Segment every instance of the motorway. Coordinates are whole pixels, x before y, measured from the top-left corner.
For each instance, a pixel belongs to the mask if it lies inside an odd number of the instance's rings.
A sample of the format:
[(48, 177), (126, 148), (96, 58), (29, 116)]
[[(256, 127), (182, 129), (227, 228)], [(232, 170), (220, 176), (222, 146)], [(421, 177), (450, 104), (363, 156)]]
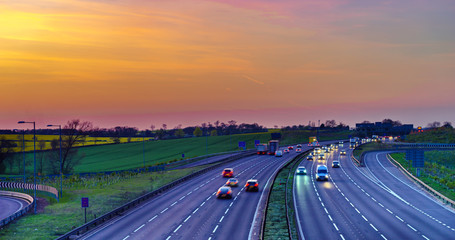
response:
[[(348, 153), (344, 156), (339, 155), (339, 149), (327, 154), (327, 161), (309, 161), (305, 160), (299, 165), (307, 167), (308, 175), (296, 175), (294, 179), (294, 204), (296, 209), (298, 228), (303, 235), (304, 239), (442, 239), (455, 239), (455, 212), (441, 204), (430, 195), (409, 179), (388, 160), (385, 153), (370, 153), (365, 156), (365, 167), (358, 168), (352, 162), (350, 158), (351, 151), (345, 147)], [(317, 164), (326, 164), (329, 169), (329, 181), (317, 182), (314, 177)], [(339, 160), (342, 168), (331, 168), (332, 160)]]
[(21, 199), (11, 198), (13, 197), (0, 196), (0, 204), (1, 208), (0, 215), (0, 220), (4, 219), (21, 210), (31, 204), (26, 201)]
[[(262, 155), (256, 155), (240, 159), (223, 165), (218, 168), (183, 183), (153, 199), (136, 209), (84, 235), (81, 239), (167, 239), (248, 239), (251, 231), (256, 212), (261, 209), (260, 199), (267, 196), (262, 194), (264, 186), (268, 183), (274, 173), (288, 160), (296, 155), (295, 150), (281, 157)], [(225, 184), (228, 179), (221, 176), (221, 171), (227, 167), (233, 167), (235, 178), (239, 179), (239, 186), (233, 189), (233, 199), (217, 199), (215, 195), (218, 188)], [(245, 192), (243, 187), (247, 180), (252, 178), (259, 180), (259, 192)], [(303, 150), (310, 148), (305, 146)]]

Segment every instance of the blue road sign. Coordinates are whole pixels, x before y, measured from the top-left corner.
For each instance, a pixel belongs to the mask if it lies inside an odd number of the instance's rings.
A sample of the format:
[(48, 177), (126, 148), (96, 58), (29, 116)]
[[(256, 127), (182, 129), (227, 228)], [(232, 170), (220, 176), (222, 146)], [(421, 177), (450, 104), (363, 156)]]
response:
[(246, 145), (245, 141), (239, 141), (238, 144), (239, 147), (244, 148), (246, 147)]
[(84, 208), (88, 208), (89, 206), (89, 199), (88, 197), (85, 197), (81, 198), (81, 207)]

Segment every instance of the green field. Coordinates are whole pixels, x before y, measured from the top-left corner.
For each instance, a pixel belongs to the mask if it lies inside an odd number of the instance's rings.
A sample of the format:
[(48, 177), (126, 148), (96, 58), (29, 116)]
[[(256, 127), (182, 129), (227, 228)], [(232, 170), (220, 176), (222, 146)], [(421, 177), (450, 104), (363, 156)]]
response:
[[(186, 138), (170, 140), (148, 141), (144, 142), (144, 152), (142, 142), (92, 146), (88, 146), (79, 148), (79, 155), (84, 156), (79, 164), (74, 168), (74, 173), (113, 171), (137, 168), (143, 166), (143, 157), (145, 154), (145, 166), (151, 166), (176, 161), (181, 159), (183, 153), (187, 159), (208, 154), (239, 150), (238, 145), (238, 141), (245, 141), (248, 149), (254, 149), (254, 140), (260, 140), (262, 144), (268, 142), (271, 137), (270, 131), (267, 133), (262, 133), (240, 134), (228, 136), (218, 136)], [(308, 143), (308, 137), (316, 135), (315, 131), (292, 131), (283, 133), (281, 144)], [(349, 135), (348, 131), (331, 133), (320, 131), (320, 137), (321, 141), (335, 139), (341, 139), (345, 138)], [(30, 174), (33, 172), (33, 153), (30, 152), (26, 154), (26, 172)], [(6, 174), (13, 175), (22, 175), (23, 169), (15, 165), (11, 168), (7, 167)], [(41, 175), (49, 174), (46, 171), (46, 161), (44, 158), (43, 165), (44, 172)], [(22, 161), (22, 154), (16, 154), (15, 161)], [(38, 158), (44, 153), (37, 153)]]

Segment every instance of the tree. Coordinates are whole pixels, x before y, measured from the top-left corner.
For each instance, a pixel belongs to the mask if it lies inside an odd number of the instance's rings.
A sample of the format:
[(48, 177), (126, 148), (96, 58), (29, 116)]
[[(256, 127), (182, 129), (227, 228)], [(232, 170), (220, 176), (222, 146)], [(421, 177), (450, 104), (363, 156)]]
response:
[(62, 159), (63, 173), (71, 173), (76, 165), (77, 165), (84, 156), (78, 154), (78, 150), (75, 145), (85, 142), (86, 134), (93, 129), (92, 123), (87, 121), (82, 122), (78, 119), (74, 119), (67, 122), (67, 123), (62, 130)]
[(394, 121), (390, 119), (385, 119), (381, 122), (384, 124), (390, 124), (394, 127), (396, 126), (400, 126), (403, 124), (399, 121)]
[(446, 128), (453, 129), (452, 123), (447, 121), (445, 123), (444, 121), (443, 127)]
[(429, 128), (437, 128), (441, 126), (441, 123), (437, 121), (436, 121), (432, 123), (430, 123), (426, 126)]
[(202, 136), (203, 133), (200, 127), (196, 127), (196, 128), (193, 133), (194, 136), (198, 137)]
[(210, 136), (217, 136), (218, 134), (217, 133), (217, 129), (216, 131), (215, 129), (211, 131)]
[(6, 159), (13, 153), (14, 145), (12, 142), (7, 140), (3, 137), (0, 140), (0, 173), (4, 173), (6, 169), (5, 162)]
[(153, 132), (155, 128), (155, 125), (153, 123), (150, 127)]
[(328, 120), (325, 122), (325, 126), (329, 128), (333, 128), (336, 127), (336, 121), (334, 120)]
[(185, 136), (185, 135), (184, 131), (180, 128), (178, 128), (174, 133), (174, 134), (177, 138), (181, 138)]
[(162, 128), (163, 130), (167, 130), (167, 124), (162, 124)]

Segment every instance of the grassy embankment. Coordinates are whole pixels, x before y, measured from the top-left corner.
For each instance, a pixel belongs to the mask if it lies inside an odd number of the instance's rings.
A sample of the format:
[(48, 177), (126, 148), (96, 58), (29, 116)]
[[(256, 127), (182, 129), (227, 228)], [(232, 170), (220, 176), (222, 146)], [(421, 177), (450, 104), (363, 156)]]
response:
[(65, 233), (76, 227), (84, 224), (84, 211), (81, 207), (81, 197), (89, 197), (90, 206), (87, 210), (87, 221), (93, 220), (96, 216), (100, 216), (144, 194), (179, 178), (185, 176), (202, 168), (201, 166), (196, 168), (163, 172), (145, 173), (125, 175), (108, 175), (91, 178), (81, 178), (76, 181), (70, 189), (66, 189), (64, 196), (58, 204), (54, 202), (46, 207), (43, 212), (36, 215), (30, 214), (17, 220), (0, 230), (0, 239), (18, 240), (29, 239), (54, 239), (60, 235)]

